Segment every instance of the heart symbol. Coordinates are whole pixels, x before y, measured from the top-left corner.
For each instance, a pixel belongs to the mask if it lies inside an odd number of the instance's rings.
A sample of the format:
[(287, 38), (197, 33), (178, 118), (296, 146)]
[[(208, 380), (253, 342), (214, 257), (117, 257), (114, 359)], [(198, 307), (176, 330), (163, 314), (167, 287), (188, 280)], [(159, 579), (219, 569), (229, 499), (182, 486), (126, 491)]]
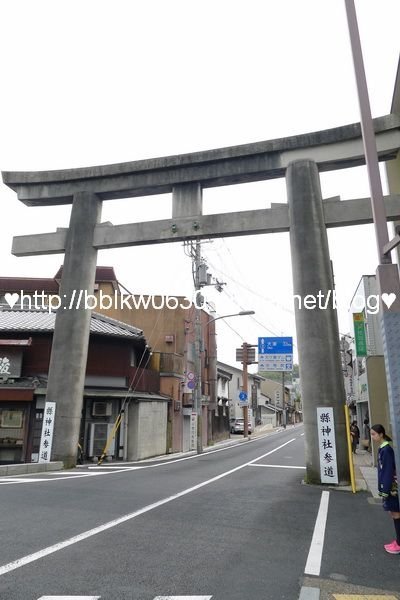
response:
[(12, 293), (14, 294), (6, 293), (4, 297), (6, 301), (9, 305), (11, 309), (12, 309), (19, 299), (20, 298), (18, 293)]
[(386, 304), (386, 305), (389, 310), (391, 306), (396, 299), (396, 294), (394, 293), (389, 293), (391, 294), (385, 293), (384, 292), (381, 296), (382, 301)]

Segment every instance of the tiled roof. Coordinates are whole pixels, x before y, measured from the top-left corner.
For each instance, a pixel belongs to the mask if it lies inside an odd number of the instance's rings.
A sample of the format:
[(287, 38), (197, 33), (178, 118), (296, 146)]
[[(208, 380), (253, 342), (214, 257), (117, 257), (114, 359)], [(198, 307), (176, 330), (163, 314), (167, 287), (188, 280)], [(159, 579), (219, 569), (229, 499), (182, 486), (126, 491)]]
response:
[[(54, 332), (56, 312), (44, 311), (13, 310), (0, 310), (0, 333), (11, 332)], [(142, 330), (114, 319), (92, 312), (91, 318), (90, 333), (110, 336), (122, 338), (131, 338), (142, 339), (144, 338)]]
[[(61, 279), (62, 271), (62, 265), (53, 278), (10, 277), (0, 277), (0, 292), (6, 293), (9, 292), (20, 292), (29, 293), (37, 291), (38, 292), (53, 293), (58, 294), (59, 290), (59, 280)], [(116, 276), (113, 267), (101, 266), (97, 266), (96, 271), (95, 282), (111, 282), (116, 284), (117, 282)]]
[(36, 292), (49, 292), (58, 294), (59, 286), (55, 279), (49, 278), (39, 278), (17, 277), (0, 277), (0, 291), (5, 293), (10, 292), (15, 292), (19, 293), (22, 291), (25, 293)]
[[(115, 273), (113, 267), (105, 266), (96, 266), (95, 282), (106, 282), (108, 281), (115, 282), (117, 281)], [(55, 280), (60, 280), (62, 275), (63, 266), (61, 266), (57, 272), (54, 277)]]

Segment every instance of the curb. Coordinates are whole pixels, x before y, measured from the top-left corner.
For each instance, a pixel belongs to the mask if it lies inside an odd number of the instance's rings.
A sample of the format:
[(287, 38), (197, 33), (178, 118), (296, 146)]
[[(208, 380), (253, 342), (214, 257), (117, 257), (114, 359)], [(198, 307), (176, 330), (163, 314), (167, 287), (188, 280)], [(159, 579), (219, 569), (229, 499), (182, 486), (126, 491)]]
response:
[(299, 600), (319, 600), (320, 596), (320, 588), (309, 587), (304, 585), (301, 589), (300, 593)]
[(53, 461), (46, 463), (28, 463), (5, 465), (0, 465), (0, 477), (7, 476), (11, 476), (27, 474), (41, 473), (49, 471), (55, 471), (64, 469), (64, 465), (62, 461)]

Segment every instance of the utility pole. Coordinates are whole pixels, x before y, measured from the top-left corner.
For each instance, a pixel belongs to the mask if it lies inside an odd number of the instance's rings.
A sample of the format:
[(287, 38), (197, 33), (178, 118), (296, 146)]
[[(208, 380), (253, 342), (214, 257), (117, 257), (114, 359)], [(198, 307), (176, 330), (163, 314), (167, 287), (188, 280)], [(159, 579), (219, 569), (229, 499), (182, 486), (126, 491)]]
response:
[[(248, 438), (248, 406), (249, 402), (248, 389), (248, 372), (247, 368), (249, 364), (253, 364), (256, 363), (255, 358), (255, 350), (253, 349), (258, 346), (243, 342), (242, 347), (236, 350), (237, 354), (236, 360), (241, 362), (243, 365), (243, 381), (242, 392), (247, 396), (241, 401), (245, 402), (243, 406), (244, 434), (244, 438)], [(252, 314), (254, 311), (244, 311), (244, 314)]]
[[(187, 254), (192, 260), (192, 267), (195, 291), (195, 321), (194, 325), (195, 335), (195, 355), (194, 359), (195, 385), (193, 389), (193, 409), (192, 413), (195, 417), (197, 422), (196, 427), (196, 445), (197, 453), (203, 453), (203, 424), (202, 401), (202, 354), (204, 350), (204, 346), (202, 320), (202, 312), (203, 298), (200, 292), (203, 286), (215, 286), (218, 291), (222, 291), (223, 287), (225, 283), (213, 278), (211, 274), (207, 272), (207, 267), (206, 263), (201, 256), (201, 244), (198, 238), (195, 242), (187, 246), (188, 250)], [(208, 370), (211, 402), (208, 406), (208, 414), (209, 418), (207, 439), (210, 441), (212, 433), (212, 427), (210, 411), (215, 409), (216, 381), (216, 353), (215, 328), (213, 331), (213, 347), (209, 355), (210, 361), (208, 366)], [(253, 311), (242, 311), (239, 315), (253, 314)], [(210, 319), (207, 323), (208, 326), (217, 319)]]
[[(248, 346), (246, 342), (242, 343), (243, 355), (243, 390), (247, 395), (248, 393)], [(248, 438), (248, 396), (247, 400), (243, 407), (244, 430), (243, 434), (246, 439)]]
[(201, 308), (198, 307), (199, 303), (199, 293), (201, 289), (200, 280), (201, 246), (199, 239), (197, 239), (195, 246), (194, 274), (195, 278), (196, 301), (195, 322), (195, 371), (196, 379), (194, 391), (194, 402), (195, 412), (197, 416), (197, 437), (196, 448), (198, 454), (203, 452), (202, 435), (202, 357), (201, 359), (202, 346)]
[(283, 421), (283, 426), (285, 430), (286, 428), (286, 424), (287, 418), (285, 406), (285, 373), (286, 372), (282, 371), (282, 399), (283, 415), (282, 413)]

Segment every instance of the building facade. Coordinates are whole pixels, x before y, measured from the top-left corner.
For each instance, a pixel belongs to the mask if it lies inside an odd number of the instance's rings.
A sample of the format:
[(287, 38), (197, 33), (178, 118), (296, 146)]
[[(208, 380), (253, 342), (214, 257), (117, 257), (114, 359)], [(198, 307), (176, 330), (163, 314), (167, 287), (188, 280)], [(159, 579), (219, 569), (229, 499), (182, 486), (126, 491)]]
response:
[[(166, 453), (167, 449), (167, 416), (168, 398), (160, 393), (160, 374), (148, 367), (150, 355), (142, 330), (92, 312), (84, 392), (82, 402), (82, 414), (80, 440), (84, 455), (87, 459), (96, 460), (106, 451), (106, 458), (116, 460), (134, 460)], [(39, 445), (42, 429), (45, 405), (47, 380), (55, 320), (55, 312), (5, 309), (3, 305), (0, 315), (0, 463), (37, 462), (39, 458)], [(110, 436), (118, 416), (121, 415), (121, 424), (112, 440)], [(68, 356), (64, 367), (68, 370)]]
[[(183, 297), (168, 297), (144, 295), (132, 295), (119, 283), (112, 267), (97, 267), (94, 290), (89, 299), (90, 306), (95, 309), (97, 313), (133, 327), (139, 327), (143, 333), (149, 353), (148, 367), (159, 373), (159, 393), (170, 398), (167, 407), (167, 452), (188, 451), (191, 447), (191, 421), (194, 410), (193, 399), (193, 386), (196, 369), (196, 351), (195, 330), (196, 308)], [(216, 398), (216, 343), (215, 324), (211, 316), (202, 309), (200, 315), (202, 337), (201, 360), (201, 400), (203, 445), (207, 445), (211, 440), (229, 436), (229, 428), (222, 425)], [(25, 297), (24, 308), (35, 308), (35, 297), (44, 298), (42, 302), (56, 305), (62, 267), (53, 278), (34, 279), (26, 278), (0, 278), (0, 305), (7, 307), (6, 294), (18, 294)]]
[(374, 423), (382, 423), (390, 432), (390, 423), (388, 407), (388, 397), (381, 331), (379, 317), (379, 300), (378, 289), (375, 275), (365, 275), (361, 278), (351, 302), (350, 315), (352, 334), (348, 339), (343, 339), (345, 387), (347, 394), (347, 402), (350, 408), (352, 420), (356, 420), (361, 432), (364, 421), (367, 419), (370, 425)]

